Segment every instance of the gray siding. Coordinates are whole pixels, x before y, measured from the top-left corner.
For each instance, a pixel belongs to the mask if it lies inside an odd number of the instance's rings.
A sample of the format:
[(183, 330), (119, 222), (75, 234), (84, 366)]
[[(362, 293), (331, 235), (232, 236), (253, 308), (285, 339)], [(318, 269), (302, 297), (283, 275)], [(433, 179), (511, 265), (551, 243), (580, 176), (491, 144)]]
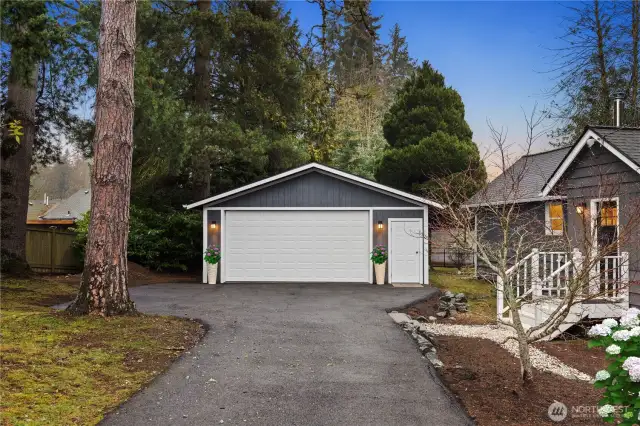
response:
[[(220, 246), (220, 242), (221, 212), (218, 210), (213, 210), (211, 211), (207, 211), (207, 247), (214, 245)], [(211, 221), (216, 221), (218, 225), (217, 230), (212, 230), (210, 227)], [(218, 280), (220, 280), (220, 268), (218, 268)]]
[[(581, 245), (584, 221), (577, 215), (575, 206), (581, 203), (586, 203), (589, 207), (590, 199), (597, 198), (619, 197), (619, 214), (620, 232), (622, 239), (620, 250), (629, 252), (630, 260), (629, 264), (630, 282), (640, 282), (640, 230), (638, 214), (640, 213), (640, 175), (604, 148), (597, 144), (590, 148), (586, 148), (579, 154), (571, 168), (567, 171), (560, 185), (561, 190), (567, 194), (568, 212), (568, 229), (573, 240)], [(640, 285), (632, 285), (630, 291), (630, 305), (640, 306)], [(625, 233), (625, 226), (629, 227)], [(630, 230), (634, 230), (632, 237)]]
[[(514, 248), (519, 246), (527, 252), (536, 247), (541, 251), (562, 251), (564, 246), (564, 240), (562, 236), (545, 235), (546, 226), (545, 221), (545, 202), (537, 202), (533, 203), (521, 203), (514, 206), (515, 210), (512, 215), (514, 222), (510, 227), (510, 240), (509, 247)], [(497, 252), (503, 244), (503, 231), (493, 210), (480, 207), (477, 211), (478, 219), (478, 234), (484, 246), (489, 248), (489, 252)], [(495, 279), (489, 269), (481, 264), (480, 258), (478, 264), (478, 274), (489, 279)], [(531, 236), (530, 244), (526, 242), (522, 246), (518, 241), (521, 235)], [(515, 251), (510, 255), (515, 256)]]
[(207, 205), (207, 207), (215, 206), (222, 207), (411, 207), (415, 207), (420, 205), (381, 192), (336, 178), (317, 171), (311, 171), (268, 186), (256, 188), (253, 192), (248, 192), (234, 198), (231, 198)]

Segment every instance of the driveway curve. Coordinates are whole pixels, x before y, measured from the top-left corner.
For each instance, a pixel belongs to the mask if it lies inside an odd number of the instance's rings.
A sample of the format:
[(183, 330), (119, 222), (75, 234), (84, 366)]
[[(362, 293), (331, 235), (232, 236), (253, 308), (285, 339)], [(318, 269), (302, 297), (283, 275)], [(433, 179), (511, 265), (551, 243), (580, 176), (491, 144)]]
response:
[(383, 425), (467, 425), (472, 423), (456, 401), (450, 397), (419, 352), (413, 341), (391, 321), (384, 309), (400, 306), (430, 295), (432, 288), (396, 288), (354, 284), (228, 284), (222, 285), (180, 284), (162, 284), (132, 288), (131, 294), (141, 312), (197, 318), (209, 324), (210, 330), (199, 344), (171, 366), (169, 370), (105, 418), (105, 425)]

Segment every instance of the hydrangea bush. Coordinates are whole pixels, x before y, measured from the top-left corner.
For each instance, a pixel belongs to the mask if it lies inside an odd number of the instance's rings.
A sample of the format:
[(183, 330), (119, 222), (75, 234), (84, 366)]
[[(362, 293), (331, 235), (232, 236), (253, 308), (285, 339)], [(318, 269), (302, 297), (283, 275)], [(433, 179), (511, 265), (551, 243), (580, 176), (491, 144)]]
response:
[(219, 247), (214, 245), (206, 249), (204, 253), (204, 259), (206, 263), (211, 264), (218, 264), (221, 258), (221, 255)]
[(371, 254), (371, 260), (372, 260), (374, 264), (382, 264), (387, 261), (388, 255), (387, 250), (385, 246), (383, 245), (376, 245), (372, 251)]
[(590, 340), (589, 347), (604, 347), (607, 359), (611, 361), (609, 367), (596, 373), (594, 387), (605, 389), (604, 397), (600, 402), (598, 412), (605, 421), (626, 426), (631, 426), (640, 422), (640, 310), (632, 307), (622, 317), (619, 322), (614, 319), (606, 319), (600, 324), (593, 326), (589, 331)]

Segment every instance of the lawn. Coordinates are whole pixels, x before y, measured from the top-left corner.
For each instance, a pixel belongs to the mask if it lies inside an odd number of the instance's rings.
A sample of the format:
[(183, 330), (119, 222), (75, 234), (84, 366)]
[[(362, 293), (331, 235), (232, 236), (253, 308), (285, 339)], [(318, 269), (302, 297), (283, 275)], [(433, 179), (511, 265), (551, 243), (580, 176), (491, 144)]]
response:
[(494, 289), (492, 284), (486, 281), (473, 278), (472, 271), (465, 271), (461, 274), (457, 274), (457, 270), (453, 268), (436, 267), (430, 274), (430, 283), (444, 292), (447, 290), (457, 293), (463, 293), (467, 296), (469, 304), (469, 313), (463, 315), (465, 322), (480, 323), (484, 323), (495, 322), (496, 316), (496, 298)]
[(198, 322), (171, 317), (140, 315), (105, 319), (97, 316), (73, 317), (47, 307), (53, 304), (70, 300), (76, 292), (76, 287), (68, 283), (37, 279), (33, 280), (4, 280), (1, 284), (0, 316), (1, 324), (0, 404), (2, 424), (17, 425), (33, 423), (50, 425), (95, 424), (101, 420), (106, 412), (123, 402), (163, 370), (185, 350), (193, 346), (205, 332)]

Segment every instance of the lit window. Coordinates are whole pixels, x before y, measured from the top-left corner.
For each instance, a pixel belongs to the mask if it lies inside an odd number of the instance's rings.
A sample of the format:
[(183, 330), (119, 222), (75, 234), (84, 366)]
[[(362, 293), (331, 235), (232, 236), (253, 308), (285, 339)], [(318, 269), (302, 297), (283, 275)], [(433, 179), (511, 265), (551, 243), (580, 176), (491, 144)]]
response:
[(614, 201), (610, 201), (608, 202), (604, 202), (601, 204), (600, 215), (600, 225), (604, 227), (605, 226), (618, 226), (618, 212), (617, 203)]
[(563, 204), (559, 202), (551, 202), (546, 204), (545, 220), (546, 218), (546, 235), (563, 235), (564, 223)]

